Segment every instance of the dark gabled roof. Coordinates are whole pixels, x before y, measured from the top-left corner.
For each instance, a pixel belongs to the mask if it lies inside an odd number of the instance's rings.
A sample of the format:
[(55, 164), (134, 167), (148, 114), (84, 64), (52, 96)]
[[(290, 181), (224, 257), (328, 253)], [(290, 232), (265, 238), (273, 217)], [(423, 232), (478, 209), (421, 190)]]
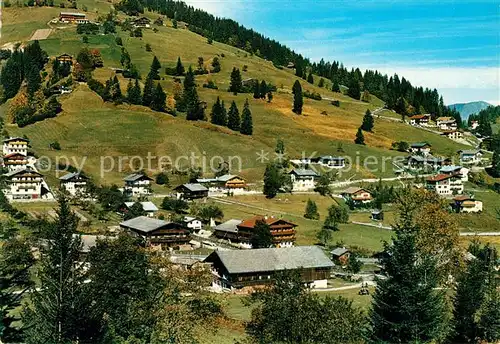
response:
[(343, 191), (342, 190), (342, 194), (347, 194), (351, 195), (357, 193), (361, 191), (362, 191), (366, 192), (370, 194), (372, 193), (368, 190), (363, 188), (357, 187), (353, 186), (355, 187), (349, 187)]
[(293, 226), (294, 227), (298, 226), (297, 225), (285, 219), (272, 216), (260, 216), (258, 215), (251, 218), (244, 220), (238, 225), (239, 227), (250, 228), (254, 228), (257, 221), (262, 221), (271, 226), (272, 225), (280, 221), (285, 222)]
[(63, 176), (59, 178), (59, 180), (64, 181), (68, 181), (74, 178), (79, 178), (87, 180), (89, 179), (88, 177), (84, 175), (77, 172), (70, 172), (72, 173), (68, 173)]
[(304, 269), (315, 268), (331, 268), (335, 265), (331, 261), (319, 247), (315, 246), (299, 246), (287, 248), (269, 248), (259, 249), (214, 251), (205, 261), (211, 262), (216, 257), (218, 257), (228, 272), (232, 274), (239, 273), (246, 273), (265, 272), (289, 270), (304, 268)]
[(426, 180), (429, 182), (437, 182), (452, 178), (453, 177), (456, 175), (440, 174), (438, 174), (427, 178)]
[[(139, 202), (141, 205), (144, 211), (149, 212), (154, 212), (158, 211), (158, 209), (155, 204), (150, 201), (147, 201), (143, 202)], [(125, 206), (130, 209), (136, 202), (124, 202)]]
[(142, 173), (134, 173), (129, 175), (124, 178), (124, 181), (131, 182), (137, 181), (143, 179), (153, 180), (151, 178)]
[(460, 150), (457, 152), (461, 154), (459, 155), (475, 155), (479, 153), (482, 154), (481, 150)]
[(339, 257), (349, 252), (349, 250), (344, 247), (338, 247), (334, 249), (333, 249), (330, 253), (335, 256)]
[(298, 176), (305, 177), (319, 177), (319, 174), (313, 170), (309, 169), (295, 169), (291, 171), (290, 170), (289, 174), (294, 174)]
[(192, 192), (197, 192), (208, 191), (208, 189), (204, 186), (200, 184), (196, 183), (186, 183), (188, 184), (183, 184), (176, 187), (175, 190), (185, 188)]
[(427, 146), (430, 147), (432, 146), (428, 143), (426, 142), (415, 142), (417, 143), (413, 143), (409, 146), (412, 148), (423, 148)]
[(4, 141), (3, 142), (17, 141), (21, 140), (22, 141), (29, 142), (29, 140), (25, 138), (17, 137), (11, 137), (7, 139), (2, 140)]
[(43, 175), (36, 171), (31, 169), (25, 168), (26, 169), (21, 169), (12, 171), (5, 174), (4, 175), (9, 178), (18, 174), (27, 173), (35, 174), (40, 176), (44, 176)]
[(144, 216), (140, 216), (120, 223), (120, 226), (135, 230), (144, 233), (148, 233), (160, 229), (173, 223)]

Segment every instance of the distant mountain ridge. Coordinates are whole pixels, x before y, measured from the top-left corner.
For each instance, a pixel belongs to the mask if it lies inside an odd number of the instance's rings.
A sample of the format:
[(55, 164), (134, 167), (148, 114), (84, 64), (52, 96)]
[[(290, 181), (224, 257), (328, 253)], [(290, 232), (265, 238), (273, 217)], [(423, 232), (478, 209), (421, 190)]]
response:
[(480, 111), (492, 105), (488, 103), (483, 101), (474, 101), (476, 102), (462, 103), (452, 104), (448, 106), (450, 109), (454, 109), (458, 111), (463, 119), (466, 121), (471, 114), (476, 114)]

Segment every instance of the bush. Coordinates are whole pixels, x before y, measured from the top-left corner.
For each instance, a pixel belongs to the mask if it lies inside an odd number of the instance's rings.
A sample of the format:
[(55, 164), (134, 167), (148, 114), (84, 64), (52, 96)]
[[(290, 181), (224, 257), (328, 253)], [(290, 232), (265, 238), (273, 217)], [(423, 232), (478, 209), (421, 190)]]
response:
[(316, 100), (322, 100), (322, 98), (320, 94), (319, 93), (311, 92), (307, 90), (306, 89), (303, 93), (303, 95), (304, 97)]
[(333, 106), (340, 107), (340, 101), (338, 100), (334, 100), (332, 101), (331, 102), (331, 103)]
[(218, 89), (218, 86), (211, 80), (207, 81), (209, 82), (203, 84), (203, 88), (214, 89)]
[(243, 72), (247, 72), (248, 70), (248, 66), (246, 65), (244, 65), (242, 69)]
[(151, 46), (148, 42), (145, 46), (145, 49), (147, 52), (151, 52), (152, 50)]
[(11, 54), (12, 54), (10, 50), (6, 49), (1, 49), (0, 52), (0, 60), (6, 60), (10, 58)]
[(55, 141), (51, 143), (50, 142), (49, 147), (52, 149), (57, 150), (61, 150), (61, 147), (59, 142), (57, 141)]
[(91, 23), (82, 23), (77, 25), (77, 34), (89, 34), (94, 35), (98, 33), (99, 31), (99, 27), (97, 24)]
[(117, 45), (122, 46), (123, 46), (123, 42), (121, 37), (116, 37), (115, 41)]
[(59, 6), (61, 8), (65, 8), (65, 5), (62, 1)]

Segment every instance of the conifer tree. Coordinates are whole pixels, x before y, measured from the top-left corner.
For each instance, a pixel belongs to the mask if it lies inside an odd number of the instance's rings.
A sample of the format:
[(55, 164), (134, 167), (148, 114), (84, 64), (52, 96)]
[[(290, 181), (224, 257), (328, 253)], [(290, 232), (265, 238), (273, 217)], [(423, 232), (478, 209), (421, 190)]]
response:
[(154, 56), (150, 69), (149, 75), (151, 75), (152, 79), (155, 80), (160, 80), (159, 71), (161, 67), (161, 65), (159, 61), (156, 56)]
[(363, 118), (363, 121), (361, 127), (362, 130), (371, 132), (373, 129), (374, 124), (374, 120), (369, 109), (367, 109), (365, 114)]
[(239, 111), (235, 102), (236, 101), (232, 101), (229, 111), (227, 124), (228, 128), (235, 131), (239, 131), (240, 129), (240, 118)]
[(365, 145), (365, 142), (363, 133), (361, 127), (357, 130), (355, 141), (354, 139), (354, 141), (355, 143), (361, 145)]
[(307, 79), (307, 82), (313, 84), (314, 84), (314, 78), (312, 74), (312, 72), (309, 72)]
[(240, 70), (235, 67), (233, 67), (233, 69), (231, 73), (229, 91), (236, 95), (240, 92), (241, 92), (242, 86), (242, 79), (241, 75)]
[(153, 94), (153, 99), (151, 105), (151, 109), (157, 111), (163, 112), (165, 111), (165, 107), (166, 101), (167, 96), (162, 87), (160, 83), (158, 83)]
[(262, 80), (261, 84), (260, 85), (260, 97), (261, 99), (265, 99), (268, 92), (269, 91), (270, 93), (270, 90), (268, 90), (268, 87), (265, 81), (266, 80)]
[(360, 99), (361, 95), (361, 91), (358, 79), (354, 78), (356, 77), (351, 77), (349, 81), (347, 95), (352, 98), (358, 100)]
[(318, 209), (316, 204), (313, 200), (309, 199), (307, 200), (304, 217), (308, 219), (311, 219), (318, 220), (320, 215), (319, 214)]
[(4, 98), (9, 99), (15, 96), (20, 89), (23, 78), (23, 74), (22, 70), (23, 68), (22, 63), (18, 61), (14, 54), (21, 54), (16, 50), (12, 56), (7, 61), (4, 66), (0, 75), (1, 79), (1, 83), (4, 89)]
[(325, 85), (325, 80), (322, 78), (320, 78), (320, 80), (318, 84), (318, 87), (323, 88)]
[(177, 61), (176, 68), (176, 75), (179, 76), (183, 76), (185, 72), (185, 69), (181, 61), (180, 57), (179, 56)]
[(293, 112), (297, 114), (302, 114), (303, 101), (302, 88), (299, 81), (297, 79), (294, 84), (292, 89), (294, 97), (293, 106)]
[(138, 80), (139, 79), (135, 79), (135, 83), (133, 85), (131, 80), (130, 78), (127, 88), (127, 101), (131, 104), (138, 105), (142, 104), (142, 96), (140, 86)]
[(37, 67), (34, 63), (30, 63), (30, 64), (27, 68), (26, 74), (28, 94), (32, 95), (39, 89), (40, 89), (41, 84), (41, 80), (40, 73)]
[(228, 118), (227, 110), (226, 109), (224, 99), (221, 104), (221, 111), (222, 109), (221, 116), (221, 125), (227, 126)]
[(116, 75), (115, 75), (113, 79), (112, 79), (110, 91), (111, 99), (115, 102), (121, 102), (122, 98), (122, 94), (120, 84), (118, 79)]
[(382, 264), (387, 275), (387, 279), (379, 281), (374, 295), (370, 314), (371, 324), (371, 342), (402, 343), (417, 343), (440, 342), (447, 331), (447, 311), (445, 303), (445, 291), (437, 289), (438, 283), (436, 262), (432, 255), (419, 254), (416, 243), (416, 228), (411, 217), (409, 209), (401, 208), (402, 218), (396, 226), (396, 234), (390, 245), (386, 242)]
[(248, 135), (252, 135), (253, 131), (252, 115), (249, 107), (248, 98), (244, 104), (244, 108), (242, 112), (241, 131), (240, 129), (241, 134)]
[(340, 93), (340, 91), (341, 93), (340, 86), (337, 79), (335, 78), (332, 84), (332, 91), (335, 92)]
[(253, 95), (254, 99), (260, 99), (260, 94), (261, 96), (260, 89), (260, 85), (258, 80), (256, 80), (256, 82), (254, 84), (254, 91)]
[(78, 220), (77, 216), (71, 211), (69, 203), (65, 196), (60, 196), (56, 222), (47, 224), (42, 227), (42, 236), (46, 243), (42, 248), (38, 276), (40, 280), (40, 288), (31, 292), (30, 301), (26, 303), (23, 315), (23, 322), (25, 330), (25, 342), (29, 344), (48, 343), (95, 342), (98, 334), (96, 332), (100, 327), (98, 323), (92, 320), (92, 308), (91, 301), (86, 297), (85, 274), (84, 265), (79, 262), (81, 243), (80, 237), (76, 235)]
[(296, 68), (295, 75), (299, 77), (302, 77), (303, 76), (303, 72), (302, 65), (298, 63), (296, 63)]
[(212, 111), (210, 115), (211, 117), (211, 122), (212, 124), (221, 125), (225, 125), (225, 122), (222, 117), (223, 115), (223, 111), (221, 102), (219, 97), (218, 96), (215, 103), (214, 103), (212, 107)]
[(143, 91), (142, 102), (143, 105), (149, 107), (151, 104), (153, 100), (154, 96), (154, 86), (153, 79), (151, 75), (149, 75), (146, 79)]

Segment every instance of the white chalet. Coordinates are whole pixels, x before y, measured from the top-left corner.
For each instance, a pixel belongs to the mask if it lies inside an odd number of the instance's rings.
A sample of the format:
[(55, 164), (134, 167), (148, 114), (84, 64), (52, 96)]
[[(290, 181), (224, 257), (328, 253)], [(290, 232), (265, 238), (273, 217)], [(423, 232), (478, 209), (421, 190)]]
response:
[(61, 189), (65, 189), (70, 195), (74, 196), (78, 195), (82, 195), (85, 193), (85, 189), (89, 178), (77, 172), (72, 172), (65, 175), (59, 178), (60, 184)]
[(4, 175), (6, 179), (6, 187), (4, 191), (5, 196), (10, 200), (31, 199), (40, 199), (42, 196), (42, 191), (43, 175), (31, 169), (21, 169), (12, 171)]
[(444, 130), (455, 130), (457, 129), (457, 125), (456, 120), (452, 117), (440, 117), (436, 119), (436, 124), (439, 129)]
[(20, 153), (10, 153), (12, 154), (8, 154), (3, 157), (3, 166), (7, 168), (10, 171), (20, 170), (26, 168), (28, 164), (28, 160), (26, 156)]
[(460, 175), (453, 174), (449, 175), (445, 174), (437, 174), (426, 179), (426, 189), (430, 191), (434, 192), (441, 196), (445, 197), (449, 197), (453, 195), (458, 195), (463, 194), (464, 188), (462, 180)]
[(3, 142), (3, 154), (5, 155), (9, 155), (14, 153), (18, 153), (27, 156), (27, 153), (29, 144), (29, 140), (24, 138), (16, 137), (10, 137), (12, 138), (5, 139)]
[(124, 178), (125, 185), (124, 186), (124, 193), (134, 196), (146, 195), (151, 194), (151, 185), (152, 179), (142, 173), (134, 173)]
[(429, 155), (431, 151), (431, 147), (432, 147), (429, 143), (425, 142), (417, 142), (411, 144), (409, 150), (411, 153), (420, 154), (425, 156)]
[(202, 224), (201, 220), (195, 217), (187, 216), (185, 216), (182, 221), (183, 224), (188, 228), (194, 230), (201, 230), (202, 228)]
[(317, 178), (319, 178), (319, 174), (313, 170), (307, 169), (295, 169), (289, 172), (293, 186), (293, 191), (304, 191), (311, 190), (315, 188)]

